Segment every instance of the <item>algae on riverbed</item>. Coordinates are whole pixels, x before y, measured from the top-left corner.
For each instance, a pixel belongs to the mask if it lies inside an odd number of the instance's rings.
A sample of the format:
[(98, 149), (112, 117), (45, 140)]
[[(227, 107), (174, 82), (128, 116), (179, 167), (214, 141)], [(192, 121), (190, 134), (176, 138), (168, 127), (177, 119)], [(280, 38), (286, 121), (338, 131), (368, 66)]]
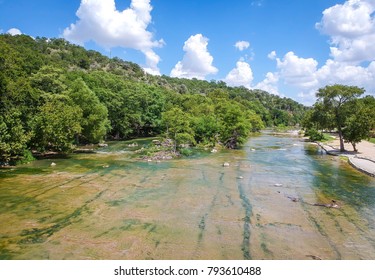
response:
[[(36, 161), (31, 164), (0, 172), (0, 259), (309, 259), (313, 258), (330, 259), (375, 259), (375, 187), (375, 180), (363, 175), (338, 159), (328, 158), (316, 148), (302, 142), (297, 138), (266, 135), (251, 138), (241, 150), (223, 151), (219, 153), (198, 155), (191, 158), (157, 162), (147, 162), (134, 159), (127, 150), (127, 145), (120, 142), (103, 149), (97, 154), (78, 154), (65, 158), (52, 160), (58, 165), (51, 167), (51, 159)], [(311, 205), (317, 202), (324, 202), (335, 199), (343, 206), (339, 209), (328, 209)], [(288, 197), (298, 197), (297, 202), (292, 202)], [(224, 168), (222, 162), (228, 162), (231, 166)]]

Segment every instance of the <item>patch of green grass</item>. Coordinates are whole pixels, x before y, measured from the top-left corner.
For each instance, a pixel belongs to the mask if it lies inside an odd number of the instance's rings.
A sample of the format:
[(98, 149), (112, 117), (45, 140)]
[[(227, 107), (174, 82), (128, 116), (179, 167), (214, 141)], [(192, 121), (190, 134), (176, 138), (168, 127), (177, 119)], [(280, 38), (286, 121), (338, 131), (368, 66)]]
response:
[(323, 134), (323, 139), (322, 137), (321, 142), (326, 142), (330, 141), (334, 139), (331, 135), (324, 133)]
[(375, 144), (375, 138), (370, 138), (369, 141), (370, 142)]

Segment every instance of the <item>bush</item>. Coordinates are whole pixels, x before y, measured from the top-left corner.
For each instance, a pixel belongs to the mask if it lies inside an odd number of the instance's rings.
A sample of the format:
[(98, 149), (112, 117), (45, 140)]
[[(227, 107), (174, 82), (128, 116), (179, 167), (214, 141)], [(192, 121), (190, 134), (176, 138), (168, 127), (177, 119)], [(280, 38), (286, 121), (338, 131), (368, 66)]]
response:
[(184, 156), (188, 156), (187, 157), (192, 155), (193, 153), (194, 152), (190, 149), (188, 148), (184, 148), (180, 150), (180, 154)]
[(305, 136), (308, 136), (311, 141), (320, 141), (324, 139), (324, 135), (322, 133), (315, 129), (309, 129), (305, 132)]
[(24, 164), (29, 163), (35, 160), (35, 159), (32, 154), (31, 151), (27, 150), (25, 150), (23, 155), (20, 159), (16, 161), (16, 165)]

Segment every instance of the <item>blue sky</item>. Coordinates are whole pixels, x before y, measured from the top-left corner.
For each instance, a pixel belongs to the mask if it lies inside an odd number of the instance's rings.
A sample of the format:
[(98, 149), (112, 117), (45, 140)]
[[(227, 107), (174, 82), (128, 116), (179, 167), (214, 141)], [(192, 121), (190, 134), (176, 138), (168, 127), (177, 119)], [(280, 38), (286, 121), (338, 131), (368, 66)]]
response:
[(289, 97), (306, 104), (312, 104), (315, 100), (314, 94), (318, 88), (328, 84), (339, 83), (357, 85), (366, 89), (368, 94), (373, 94), (375, 87), (375, 43), (375, 21), (374, 17), (375, 0), (290, 0), (286, 1), (274, 0), (178, 0), (89, 0), (53, 1), (0, 0), (0, 31), (15, 34), (22, 33), (32, 36), (63, 37), (70, 41), (101, 52), (140, 64), (147, 71), (151, 73), (191, 78), (223, 80), (229, 85), (263, 89), (275, 94)]

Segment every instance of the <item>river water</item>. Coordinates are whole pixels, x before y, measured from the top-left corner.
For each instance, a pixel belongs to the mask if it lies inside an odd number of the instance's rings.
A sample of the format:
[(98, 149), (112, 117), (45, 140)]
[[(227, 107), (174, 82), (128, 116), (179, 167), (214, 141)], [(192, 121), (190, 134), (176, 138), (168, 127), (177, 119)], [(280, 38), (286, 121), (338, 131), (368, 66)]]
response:
[[(317, 147), (290, 136), (274, 136), (268, 133), (252, 137), (241, 150), (220, 152), (214, 154), (201, 152), (190, 158), (160, 162), (147, 162), (134, 159), (126, 143), (113, 143), (96, 154), (77, 154), (66, 158), (41, 160), (13, 169), (0, 170), (0, 259), (375, 259), (375, 180), (355, 170), (340, 158), (328, 156)], [(333, 198), (341, 207), (337, 209), (312, 205), (330, 203)], [(228, 162), (231, 166), (223, 167), (223, 162)]]

